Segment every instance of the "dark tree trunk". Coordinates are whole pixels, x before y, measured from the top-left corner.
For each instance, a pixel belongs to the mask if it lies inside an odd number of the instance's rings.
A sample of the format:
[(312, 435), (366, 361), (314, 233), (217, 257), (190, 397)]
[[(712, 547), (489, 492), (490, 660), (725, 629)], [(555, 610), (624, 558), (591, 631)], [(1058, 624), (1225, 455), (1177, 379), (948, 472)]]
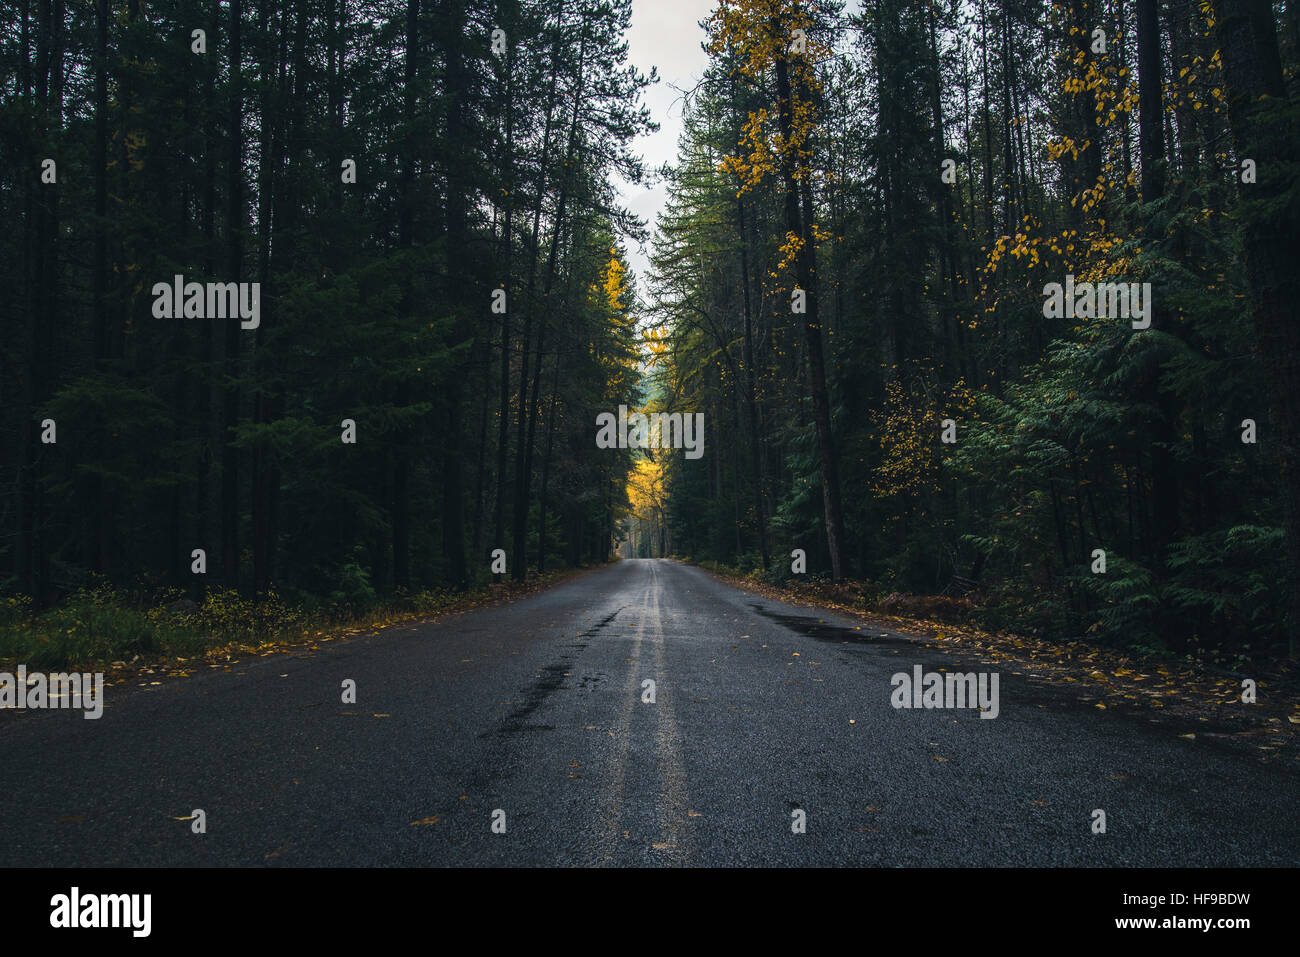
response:
[[(400, 177), (398, 248), (403, 251), (410, 250), (412, 243), (416, 149), (414, 130), (417, 96), (415, 88), (419, 47), (419, 0), (408, 0), (406, 11), (403, 117), (404, 131)], [(410, 584), (409, 548), (410, 540), (410, 431), (404, 427), (395, 435), (392, 453), (391, 506), (393, 584), (395, 589), (407, 589)], [(411, 276), (404, 277), (398, 318), (400, 327), (404, 329), (412, 307)], [(410, 386), (404, 380), (396, 388), (395, 402), (399, 409), (411, 403)]]
[[(447, 138), (450, 145), (446, 221), (449, 277), (453, 283), (468, 272), (465, 254), (468, 231), (468, 188), (463, 175), (465, 122), (462, 92), (465, 88), (464, 67), (460, 43), (465, 24), (464, 0), (444, 0), (447, 87), (452, 93), (447, 100)], [(448, 427), (442, 455), (443, 491), (443, 555), (446, 562), (448, 580), (459, 590), (468, 585), (468, 568), (465, 550), (462, 403), (465, 377), (461, 368), (453, 370), (447, 397)], [(454, 341), (460, 341), (468, 334), (457, 310), (453, 336)]]
[(1300, 627), (1300, 315), (1295, 308), (1300, 299), (1300, 221), (1280, 211), (1293, 185), (1286, 174), (1299, 150), (1294, 98), (1287, 96), (1270, 4), (1267, 0), (1215, 0), (1217, 28), (1228, 92), (1229, 115), (1238, 164), (1247, 157), (1257, 163), (1258, 183), (1238, 185), (1256, 208), (1240, 217), (1258, 350), (1271, 379), (1280, 473), (1279, 487), (1285, 518), (1290, 654), (1296, 658), (1298, 651), (1296, 634)]
[[(225, 325), (224, 363), (226, 378), (223, 407), (222, 487), (221, 502), (222, 573), (224, 586), (236, 589), (239, 584), (239, 453), (234, 444), (239, 417), (240, 397), (238, 382), (241, 344), (239, 320), (228, 320)], [(229, 133), (230, 141), (228, 180), (228, 282), (239, 282), (241, 277), (244, 216), (242, 183), (243, 145), (243, 115), (241, 24), (242, 14), (241, 0), (230, 0), (230, 65), (231, 77)]]
[[(833, 579), (843, 578), (843, 525), (838, 470), (830, 414), (830, 406), (818, 309), (815, 255), (815, 238), (812, 226), (813, 211), (808, 177), (803, 177), (802, 185), (796, 180), (794, 157), (787, 151), (782, 163), (785, 188), (785, 213), (787, 229), (801, 239), (796, 264), (798, 287), (805, 292), (804, 336), (813, 402), (821, 476), (827, 545)], [(779, 55), (776, 60), (779, 123), (783, 138), (789, 143), (794, 127), (794, 90), (787, 60)], [(808, 100), (799, 89), (802, 102)]]
[(761, 559), (764, 570), (770, 567), (770, 558), (767, 531), (760, 435), (756, 396), (749, 261), (748, 257), (749, 236), (746, 224), (744, 196), (737, 196), (737, 209), (740, 237), (742, 298), (744, 313), (744, 332), (743, 361), (745, 369), (745, 403), (750, 436), (750, 461), (753, 472), (752, 479), (755, 510)]
[[(1137, 0), (1141, 177), (1142, 200), (1146, 203), (1154, 202), (1163, 196), (1165, 182), (1164, 128), (1164, 107), (1161, 81), (1162, 65), (1161, 37), (1158, 20), (1158, 0)], [(1152, 446), (1152, 507), (1153, 529), (1152, 556), (1158, 572), (1162, 574), (1166, 558), (1165, 549), (1178, 535), (1180, 498), (1178, 467), (1172, 447), (1178, 441), (1177, 424), (1181, 411), (1175, 398), (1159, 390), (1159, 375), (1152, 374), (1148, 399), (1160, 409), (1161, 415), (1155, 424)], [(1168, 312), (1162, 308), (1152, 308), (1152, 324), (1157, 327), (1167, 325)]]

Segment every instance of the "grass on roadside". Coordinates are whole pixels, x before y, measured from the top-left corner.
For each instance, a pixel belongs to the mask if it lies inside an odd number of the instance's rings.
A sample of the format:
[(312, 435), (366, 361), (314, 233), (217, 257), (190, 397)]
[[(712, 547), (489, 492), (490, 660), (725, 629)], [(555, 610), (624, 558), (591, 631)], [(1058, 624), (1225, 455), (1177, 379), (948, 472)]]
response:
[(338, 637), (447, 612), (471, 608), (489, 601), (526, 594), (573, 574), (567, 569), (524, 582), (474, 586), (465, 591), (433, 590), (364, 605), (328, 605), (312, 609), (283, 600), (275, 591), (255, 600), (228, 589), (210, 589), (198, 603), (187, 599), (180, 590), (165, 590), (143, 600), (103, 584), (75, 592), (56, 606), (37, 612), (25, 596), (0, 596), (0, 669), (25, 664), (30, 670), (120, 670), (136, 663), (162, 665), (208, 659), (226, 662), (248, 654), (264, 654), (274, 649)]

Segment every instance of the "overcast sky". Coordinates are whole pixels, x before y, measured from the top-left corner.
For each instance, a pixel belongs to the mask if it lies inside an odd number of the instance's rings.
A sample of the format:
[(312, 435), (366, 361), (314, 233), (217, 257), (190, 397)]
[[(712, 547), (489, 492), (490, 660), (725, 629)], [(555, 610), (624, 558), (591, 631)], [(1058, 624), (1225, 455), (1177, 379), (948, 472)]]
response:
[[(631, 28), (628, 35), (630, 60), (647, 75), (652, 67), (658, 67), (661, 81), (645, 91), (644, 100), (654, 118), (660, 125), (660, 132), (637, 139), (634, 148), (645, 158), (647, 167), (653, 169), (676, 160), (678, 138), (681, 132), (681, 97), (675, 88), (690, 89), (703, 74), (707, 58), (700, 46), (705, 37), (697, 22), (708, 17), (715, 4), (713, 0), (633, 0)], [(622, 191), (625, 204), (654, 227), (656, 215), (666, 200), (666, 189), (661, 181), (650, 187), (624, 185)], [(630, 263), (637, 276), (640, 290), (644, 293), (649, 248), (643, 252), (634, 245), (628, 249)]]
[[(717, 0), (632, 0), (632, 24), (627, 36), (631, 62), (647, 75), (653, 66), (658, 68), (661, 81), (645, 90), (644, 101), (661, 128), (656, 134), (639, 137), (633, 145), (644, 158), (648, 170), (676, 161), (678, 141), (682, 128), (682, 102), (679, 90), (690, 90), (701, 77), (708, 62), (701, 46), (705, 36), (698, 24), (709, 16)], [(647, 221), (653, 232), (657, 214), (666, 200), (666, 186), (655, 180), (652, 186), (621, 184), (621, 193), (626, 206)], [(645, 294), (649, 246), (644, 251), (633, 245), (627, 249), (630, 265), (637, 276), (640, 293)], [(858, 0), (848, 0), (845, 10), (857, 10)]]

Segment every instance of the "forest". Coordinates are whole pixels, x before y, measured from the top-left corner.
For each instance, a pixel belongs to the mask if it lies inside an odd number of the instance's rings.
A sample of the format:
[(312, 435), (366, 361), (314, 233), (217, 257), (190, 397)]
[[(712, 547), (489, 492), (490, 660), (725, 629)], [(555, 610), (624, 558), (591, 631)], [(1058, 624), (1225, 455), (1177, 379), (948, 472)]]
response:
[[(679, 98), (685, 125), (676, 162), (648, 170), (635, 141), (657, 127), (642, 94), (657, 78), (628, 59), (631, 0), (290, 0), (279, 3), (17, 0), (0, 11), (0, 325), (6, 344), (0, 366), (0, 626), (93, 593), (142, 606), (184, 595), (355, 609), (632, 556), (688, 559), (779, 584), (795, 577), (855, 583), (870, 602), (893, 594), (946, 595), (986, 627), (1163, 652), (1295, 653), (1300, 614), (1300, 200), (1297, 0), (720, 0), (702, 22), (709, 67)], [(703, 453), (599, 447), (595, 424), (621, 406), (704, 418)], [(663, 180), (669, 200), (654, 224), (629, 211), (619, 184)], [(627, 249), (649, 242), (651, 270), (634, 276)]]
[[(632, 285), (619, 246), (646, 229), (620, 208), (610, 177), (644, 175), (628, 143), (651, 124), (637, 97), (649, 80), (625, 62), (630, 3), (410, 3), (302, 0), (280, 4), (38, 1), (4, 5), (0, 86), (4, 239), (3, 504), (0, 549), (6, 591), (36, 609), (102, 584), (146, 598), (180, 588), (196, 599), (210, 590), (352, 606), (436, 588), (460, 589), (491, 576), (489, 555), (501, 548), (509, 575), (605, 560), (625, 499), (628, 452), (596, 453), (590, 424), (598, 412), (632, 393), (637, 377)], [(214, 319), (181, 304), (182, 283), (237, 284), (259, 312), (255, 322)], [(177, 303), (159, 301), (174, 279)]]
[[(738, 437), (696, 463), (668, 456), (633, 476), (646, 553), (682, 554), (778, 580), (791, 578), (793, 549), (804, 549), (809, 573), (861, 582), (868, 601), (894, 593), (947, 595), (974, 606), (989, 626), (1180, 653), (1211, 647), (1236, 653), (1295, 648), (1298, 545), (1297, 191), (1297, 5), (1228, 0), (867, 2), (851, 12), (834, 3), (724, 0), (706, 23), (711, 66), (689, 98), (689, 118), (656, 241), (646, 311), (667, 344), (649, 370), (661, 402), (704, 411), (714, 431)], [(1075, 285), (1147, 290), (1142, 322), (1060, 296)]]

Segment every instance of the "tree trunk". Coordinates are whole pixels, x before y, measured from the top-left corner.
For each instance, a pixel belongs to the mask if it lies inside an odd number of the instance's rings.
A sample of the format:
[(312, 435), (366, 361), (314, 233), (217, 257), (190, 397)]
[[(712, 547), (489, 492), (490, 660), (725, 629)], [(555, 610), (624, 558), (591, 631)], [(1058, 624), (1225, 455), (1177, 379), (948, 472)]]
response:
[[(806, 308), (804, 329), (819, 455), (827, 544), (833, 580), (843, 578), (843, 524), (837, 463), (832, 430), (818, 307), (812, 203), (808, 176), (803, 176), (801, 185), (795, 178), (795, 157), (787, 150), (781, 161), (785, 185), (785, 211), (787, 230), (800, 238), (800, 244), (796, 262), (798, 287), (804, 291)], [(794, 125), (794, 98), (796, 91), (792, 86), (788, 61), (781, 55), (776, 60), (779, 124), (785, 143), (791, 142)], [(811, 149), (806, 139), (803, 148)], [(802, 102), (810, 101), (803, 95)]]
[[(1286, 173), (1299, 150), (1294, 98), (1287, 96), (1269, 0), (1215, 0), (1218, 37), (1228, 92), (1229, 116), (1238, 162), (1249, 157), (1257, 163), (1258, 183), (1237, 186), (1254, 204), (1241, 213), (1240, 222), (1259, 353), (1271, 379), (1280, 470), (1279, 489), (1284, 507), (1288, 585), (1290, 656), (1298, 656), (1296, 634), (1300, 627), (1300, 317), (1295, 308), (1300, 299), (1300, 221), (1282, 211), (1292, 185)], [(1286, 116), (1276, 116), (1278, 109), (1286, 108)]]
[[(231, 589), (239, 586), (239, 453), (234, 444), (239, 415), (240, 393), (238, 384), (241, 330), (239, 321), (227, 321), (225, 327), (224, 367), (226, 376), (223, 406), (223, 435), (221, 485), (221, 527), (223, 584)], [(238, 283), (241, 277), (244, 218), (242, 187), (243, 138), (242, 129), (243, 115), (241, 25), (242, 13), (241, 0), (230, 0), (230, 65), (231, 77), (229, 133), (230, 143), (228, 178), (228, 281)]]

